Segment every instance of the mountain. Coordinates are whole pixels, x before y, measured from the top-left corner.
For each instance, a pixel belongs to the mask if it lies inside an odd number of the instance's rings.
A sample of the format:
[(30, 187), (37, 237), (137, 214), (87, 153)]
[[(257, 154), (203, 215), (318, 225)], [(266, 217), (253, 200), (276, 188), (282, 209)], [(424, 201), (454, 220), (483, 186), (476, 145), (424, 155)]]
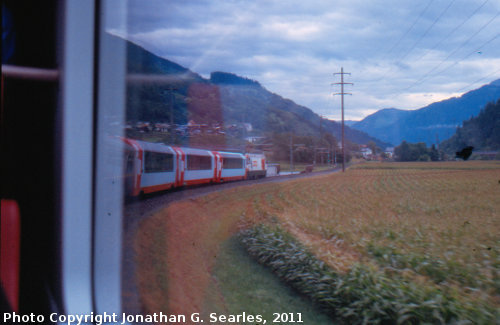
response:
[[(163, 59), (154, 54), (131, 42), (126, 41), (118, 37), (110, 35), (106, 35), (106, 42), (125, 42), (127, 54), (127, 71), (129, 78), (127, 85), (126, 114), (127, 121), (170, 122), (171, 117), (174, 123), (179, 124), (186, 124), (190, 118), (188, 114), (186, 101), (189, 89), (192, 84), (205, 85), (209, 82), (199, 75), (180, 65), (171, 61)], [(138, 76), (137, 81), (131, 77)], [(147, 76), (142, 79), (141, 76)]]
[(355, 124), (359, 122), (360, 121), (350, 120), (344, 120), (345, 125), (350, 127)]
[[(227, 126), (238, 123), (251, 123), (255, 135), (292, 132), (298, 135), (319, 136), (321, 130), (332, 134), (339, 140), (341, 136), (341, 125), (334, 121), (322, 119), (307, 107), (302, 106), (269, 91), (256, 81), (230, 73), (217, 71), (211, 74), (210, 79), (206, 79), (184, 67), (176, 63), (155, 55), (135, 44), (125, 40), (127, 48), (127, 68), (129, 75), (148, 74), (152, 82), (129, 82), (127, 88), (127, 121), (170, 122), (170, 120), (177, 124), (185, 124), (190, 120), (204, 124), (222, 124)], [(346, 139), (354, 143), (363, 144), (373, 141), (383, 149), (388, 144), (369, 136), (361, 131), (346, 127), (345, 131)], [(163, 76), (157, 80), (150, 76)]]
[(365, 132), (372, 136), (384, 141), (397, 145), (404, 140), (411, 143), (424, 142), (428, 145), (434, 144), (452, 136), (457, 127), (461, 125), (463, 121), (477, 115), (480, 111), (488, 102), (495, 101), (500, 97), (500, 79), (499, 79), (461, 96), (452, 98), (431, 104), (420, 109), (408, 111), (393, 108), (380, 110), (352, 126), (354, 128)]
[[(210, 82), (218, 86), (223, 110), (226, 118), (231, 121), (246, 121), (251, 123), (255, 129), (261, 132), (272, 132), (283, 133), (292, 131), (298, 135), (319, 135), (320, 130), (333, 134), (337, 139), (341, 139), (341, 124), (334, 121), (323, 119), (318, 115), (308, 108), (297, 104), (290, 100), (268, 91), (257, 82), (230, 73), (216, 72), (211, 74)], [(364, 133), (345, 126), (345, 135), (347, 139), (355, 143), (362, 144), (372, 141), (384, 149), (387, 144), (371, 137)]]

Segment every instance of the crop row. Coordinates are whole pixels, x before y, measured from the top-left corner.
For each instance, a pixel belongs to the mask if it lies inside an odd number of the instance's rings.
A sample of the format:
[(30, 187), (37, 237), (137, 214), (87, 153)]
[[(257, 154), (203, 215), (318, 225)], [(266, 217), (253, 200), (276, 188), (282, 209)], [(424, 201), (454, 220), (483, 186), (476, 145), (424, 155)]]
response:
[(425, 283), (417, 283), (397, 272), (392, 272), (388, 269), (382, 270), (368, 264), (363, 265), (359, 264), (355, 265), (346, 273), (342, 274), (334, 271), (310, 252), (289, 234), (277, 226), (270, 227), (261, 224), (240, 232), (240, 238), (250, 255), (260, 263), (268, 267), (280, 278), (301, 293), (314, 301), (339, 322), (353, 324), (377, 324), (381, 323), (398, 324), (432, 323), (439, 324), (459, 323), (492, 324), (500, 321), (500, 312), (483, 299), (474, 299), (462, 296), (451, 287), (445, 289)]

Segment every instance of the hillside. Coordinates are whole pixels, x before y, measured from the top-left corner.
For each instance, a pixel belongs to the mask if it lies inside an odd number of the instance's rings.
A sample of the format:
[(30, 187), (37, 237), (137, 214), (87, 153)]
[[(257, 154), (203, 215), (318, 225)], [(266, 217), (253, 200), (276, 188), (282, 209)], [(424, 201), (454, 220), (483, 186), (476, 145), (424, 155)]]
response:
[(449, 99), (434, 103), (420, 109), (409, 111), (397, 109), (383, 109), (354, 124), (353, 128), (363, 131), (376, 138), (396, 145), (400, 144), (403, 140), (414, 143), (420, 142), (424, 142), (428, 145), (435, 144), (437, 140), (442, 141), (452, 136), (457, 127), (461, 125), (463, 121), (477, 115), (479, 112), (488, 102), (495, 101), (500, 97), (500, 79), (467, 93), (459, 97), (454, 97)]
[[(173, 107), (172, 114), (173, 122), (177, 124), (186, 124), (190, 117), (187, 111), (186, 99), (190, 85), (195, 84), (205, 84), (208, 82), (199, 75), (173, 62), (161, 58), (145, 50), (141, 47), (130, 42), (125, 41), (120, 38), (108, 35), (108, 41), (119, 42), (126, 42), (127, 54), (127, 71), (129, 75), (140, 74), (166, 76), (172, 77), (163, 82), (129, 82), (127, 85), (127, 121), (169, 122), (171, 116), (170, 107)], [(168, 90), (173, 87), (172, 91)]]
[(473, 146), (476, 151), (496, 151), (500, 150), (500, 99), (496, 103), (492, 102), (486, 105), (484, 109), (480, 111), (478, 116), (463, 122), (463, 126), (457, 129), (455, 134), (449, 139), (440, 144), (440, 149), (449, 153), (453, 153), (467, 146)]
[[(127, 121), (131, 123), (138, 121), (159, 122), (170, 122), (171, 117), (175, 124), (186, 124), (190, 119), (197, 123), (227, 125), (239, 123), (248, 123), (252, 125), (254, 135), (291, 132), (300, 135), (320, 136), (320, 123), (322, 131), (333, 134), (339, 140), (341, 136), (341, 124), (328, 120), (320, 121), (320, 117), (307, 107), (298, 105), (292, 101), (270, 92), (256, 81), (225, 72), (212, 72), (210, 79), (206, 79), (184, 67), (166, 59), (161, 58), (132, 43), (127, 42), (128, 72), (132, 74), (149, 74), (167, 76), (163, 82), (132, 83), (127, 86)], [(361, 131), (346, 127), (346, 139), (354, 143), (363, 144), (373, 141), (382, 148), (389, 145), (372, 137)]]
[[(228, 73), (217, 72), (212, 74), (210, 81), (218, 86), (222, 105), (226, 120), (231, 121), (241, 121), (250, 122), (257, 131), (262, 133), (271, 132), (283, 133), (292, 131), (299, 135), (319, 135), (321, 123), (322, 132), (328, 132), (334, 135), (339, 140), (341, 136), (341, 124), (330, 120), (321, 120), (318, 115), (308, 108), (297, 104), (290, 100), (268, 91), (257, 82)], [(364, 133), (346, 126), (345, 130), (346, 138), (355, 143), (367, 143), (374, 140), (380, 147), (386, 147), (385, 143), (370, 137)], [(222, 75), (227, 76), (222, 83), (220, 80)]]

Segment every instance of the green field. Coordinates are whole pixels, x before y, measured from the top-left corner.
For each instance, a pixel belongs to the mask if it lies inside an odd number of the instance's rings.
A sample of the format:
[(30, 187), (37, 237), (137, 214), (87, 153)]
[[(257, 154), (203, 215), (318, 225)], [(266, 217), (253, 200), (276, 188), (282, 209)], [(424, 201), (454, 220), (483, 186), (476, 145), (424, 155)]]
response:
[[(351, 323), (374, 322), (418, 322), (445, 323), (460, 321), (489, 324), (499, 322), (500, 292), (500, 162), (447, 162), (443, 163), (369, 163), (353, 166), (344, 173), (294, 180), (289, 182), (247, 186), (173, 204), (141, 225), (141, 234), (136, 242), (136, 254), (149, 264), (137, 270), (144, 287), (153, 276), (158, 283), (167, 282), (166, 289), (143, 289), (144, 300), (149, 301), (148, 310), (191, 311), (195, 310), (223, 312), (259, 311), (304, 312), (315, 306), (334, 319)], [(169, 240), (161, 247), (151, 241), (157, 231), (163, 233)], [(278, 280), (270, 291), (262, 283), (269, 280), (270, 269)], [(242, 239), (253, 260), (238, 245), (235, 238)], [(328, 323), (331, 319), (321, 317), (308, 323)], [(282, 310), (288, 300), (295, 301), (290, 310)], [(189, 288), (189, 300), (183, 297)], [(175, 303), (161, 304), (162, 299)], [(247, 294), (254, 287), (257, 293)], [(247, 235), (235, 237), (240, 231)]]

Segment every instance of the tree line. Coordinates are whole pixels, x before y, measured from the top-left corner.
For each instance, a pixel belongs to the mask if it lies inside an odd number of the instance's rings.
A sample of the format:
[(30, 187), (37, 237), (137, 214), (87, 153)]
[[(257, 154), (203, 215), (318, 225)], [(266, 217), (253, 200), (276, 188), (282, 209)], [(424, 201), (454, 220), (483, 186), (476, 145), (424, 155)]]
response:
[(429, 148), (427, 148), (426, 144), (422, 142), (418, 143), (410, 143), (403, 141), (400, 146), (395, 147), (394, 152), (395, 160), (404, 162), (409, 161), (437, 161), (440, 159), (440, 155), (435, 145), (433, 145)]

